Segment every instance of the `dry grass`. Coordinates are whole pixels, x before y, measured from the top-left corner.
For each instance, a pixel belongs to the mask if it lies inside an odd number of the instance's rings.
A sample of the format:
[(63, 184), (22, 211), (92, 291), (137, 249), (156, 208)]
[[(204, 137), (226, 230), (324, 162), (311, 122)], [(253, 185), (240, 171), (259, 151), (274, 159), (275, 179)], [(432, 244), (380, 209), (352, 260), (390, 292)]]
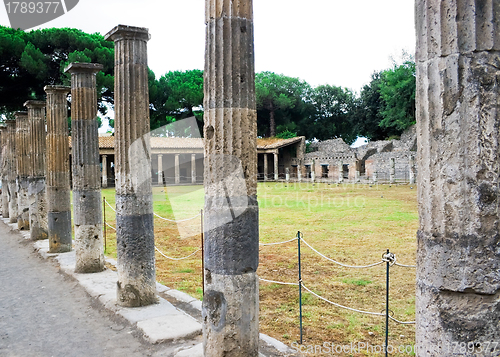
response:
[[(379, 261), (387, 248), (396, 253), (399, 263), (414, 264), (416, 252), (416, 232), (418, 224), (416, 188), (405, 185), (364, 185), (292, 184), (259, 183), (260, 239), (264, 243), (284, 241), (293, 238), (300, 230), (308, 243), (327, 256), (351, 265), (363, 265)], [(385, 309), (385, 265), (362, 270), (342, 268), (325, 260), (303, 245), (302, 250), (303, 283), (320, 295), (334, 302), (361, 310), (381, 312)], [(341, 344), (363, 342), (381, 346), (384, 342), (384, 318), (355, 313), (335, 307), (305, 292), (303, 300), (304, 345), (320, 345), (326, 342)], [(289, 344), (299, 340), (298, 315), (298, 287), (260, 283), (260, 331)], [(203, 205), (203, 187), (176, 186), (168, 188), (168, 193), (162, 188), (154, 188), (154, 211), (163, 217), (179, 219), (194, 216)], [(166, 285), (182, 290), (198, 298), (202, 298), (201, 267), (201, 252), (184, 261), (170, 261), (157, 254), (157, 279)], [(200, 247), (199, 227), (199, 218), (187, 223), (179, 230), (174, 224), (155, 218), (156, 246), (170, 257), (187, 256)], [(298, 282), (297, 241), (285, 245), (261, 247), (259, 276), (266, 279), (290, 282)], [(396, 318), (405, 321), (414, 320), (415, 284), (415, 269), (392, 267), (391, 272), (390, 307)], [(390, 345), (414, 345), (414, 327), (390, 323)], [(107, 254), (115, 256), (114, 231), (107, 229)], [(114, 191), (103, 189), (103, 195), (114, 207)], [(114, 212), (107, 208), (106, 221), (114, 226)], [(360, 356), (373, 355), (362, 352), (344, 355)]]

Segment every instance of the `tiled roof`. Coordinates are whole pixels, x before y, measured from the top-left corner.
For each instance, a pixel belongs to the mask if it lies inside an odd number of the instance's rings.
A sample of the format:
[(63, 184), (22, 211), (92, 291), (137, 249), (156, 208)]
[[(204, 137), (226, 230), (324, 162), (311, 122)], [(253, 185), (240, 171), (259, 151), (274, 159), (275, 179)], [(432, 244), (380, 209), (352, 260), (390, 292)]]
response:
[[(204, 147), (203, 138), (187, 138), (165, 137), (151, 137), (151, 147), (157, 149), (184, 149), (194, 148), (199, 149)], [(265, 138), (261, 138), (257, 139), (257, 145), (258, 149), (275, 149), (290, 145), (301, 141), (303, 137), (297, 137), (289, 139)], [(99, 136), (99, 149), (114, 149), (114, 136)], [(70, 135), (69, 140), (69, 146), (72, 147), (72, 139)]]
[(270, 138), (258, 138), (257, 141), (257, 145), (258, 149), (276, 149), (300, 142), (305, 137), (299, 136), (301, 137), (296, 137), (288, 139)]

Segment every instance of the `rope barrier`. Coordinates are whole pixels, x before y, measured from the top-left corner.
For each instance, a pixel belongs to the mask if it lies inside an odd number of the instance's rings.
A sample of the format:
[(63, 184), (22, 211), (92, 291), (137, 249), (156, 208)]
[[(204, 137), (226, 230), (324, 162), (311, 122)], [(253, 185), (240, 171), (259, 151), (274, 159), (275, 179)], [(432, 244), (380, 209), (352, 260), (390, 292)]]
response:
[(172, 220), (162, 217), (155, 213), (153, 213), (155, 216), (161, 219), (166, 221), (175, 223), (179, 223), (192, 220), (201, 216), (201, 213), (200, 213), (193, 217), (185, 219), (179, 220)]
[(301, 241), (305, 244), (312, 250), (319, 255), (325, 259), (330, 261), (342, 267), (360, 269), (369, 268), (383, 264), (385, 261), (383, 260), (379, 262), (368, 265), (362, 266), (355, 266), (347, 265), (327, 257), (315, 249), (308, 243), (302, 238)]
[(271, 283), (282, 285), (290, 285), (297, 286), (300, 284), (296, 283), (292, 283), (282, 282), (270, 280), (264, 279), (259, 277), (259, 280), (266, 282)]
[(116, 231), (116, 228), (112, 226), (106, 222), (105, 223), (106, 225)]
[(170, 260), (178, 261), (187, 259), (194, 255), (200, 251), (201, 251), (201, 248), (197, 250), (191, 254), (185, 257), (179, 258), (173, 258), (166, 255), (162, 252), (156, 247), (155, 246), (155, 250), (159, 253), (164, 257)]
[(344, 306), (337, 303), (332, 302), (321, 296), (315, 293), (304, 285), (302, 283), (302, 287), (309, 292), (320, 299), (335, 306), (348, 310), (359, 313), (377, 316), (385, 316), (385, 314), (381, 313), (371, 312), (360, 310)]
[(287, 241), (272, 243), (259, 243), (259, 245), (264, 246), (270, 246), (284, 244), (295, 241), (299, 238), (294, 238), (292, 239)]
[(389, 316), (390, 319), (397, 323), (405, 325), (411, 324), (415, 324), (416, 322), (417, 321), (403, 322), (396, 319), (391, 316)]
[(104, 197), (104, 199), (105, 203), (116, 213), (115, 207), (114, 209)]

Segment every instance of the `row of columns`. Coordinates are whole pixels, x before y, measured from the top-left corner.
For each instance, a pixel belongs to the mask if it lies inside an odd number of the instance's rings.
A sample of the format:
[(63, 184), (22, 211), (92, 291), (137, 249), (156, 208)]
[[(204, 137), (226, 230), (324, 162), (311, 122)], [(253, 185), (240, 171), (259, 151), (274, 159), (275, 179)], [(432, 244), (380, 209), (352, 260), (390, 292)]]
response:
[[(277, 181), (279, 178), (279, 155), (276, 151), (274, 154), (273, 152), (274, 160), (274, 181)], [(264, 152), (263, 156), (264, 164), (264, 181), (268, 181), (269, 179), (268, 173), (269, 169), (268, 160), (268, 154)]]
[[(175, 180), (175, 184), (179, 184), (181, 182), (180, 171), (180, 154), (175, 154), (174, 165), (174, 170), (175, 174), (174, 178)], [(196, 158), (196, 154), (191, 154), (191, 183), (195, 185), (197, 181)], [(158, 154), (158, 184), (163, 186), (163, 154)]]
[[(416, 319), (417, 356), (469, 355), (473, 353), (497, 355), (490, 343), (500, 340), (499, 317), (500, 265), (499, 238), (500, 218), (498, 190), (499, 180), (498, 101), (499, 87), (498, 51), (499, 9), (494, 1), (469, 2), (417, 0), (417, 113), (419, 206), (420, 226), (418, 233)], [(256, 195), (257, 155), (252, 0), (206, 0), (205, 123), (205, 190), (206, 230), (204, 266), (205, 296), (203, 302), (204, 356), (258, 356), (258, 214)], [(154, 259), (149, 142), (143, 135), (148, 131), (146, 45), (149, 37), (146, 30), (119, 26), (105, 37), (115, 41), (115, 90), (117, 154), (117, 191), (118, 293), (119, 303), (125, 306), (136, 306), (155, 302), (154, 277)], [(78, 91), (85, 91), (84, 80), (74, 65), (72, 75), (74, 115), (85, 106), (78, 103)], [(7, 121), (7, 148), (13, 153), (5, 163), (15, 168), (15, 128)], [(95, 172), (95, 159), (80, 150), (81, 177)], [(17, 202), (15, 183), (11, 168), (8, 178), (8, 197)], [(84, 194), (86, 187), (77, 192), (83, 203), (97, 198), (96, 192), (89, 189), (90, 199)], [(84, 112), (77, 124), (90, 129), (94, 124)], [(89, 212), (82, 212), (81, 223), (96, 223)], [(17, 205), (8, 214), (17, 217)], [(233, 175), (241, 163), (242, 174)]]

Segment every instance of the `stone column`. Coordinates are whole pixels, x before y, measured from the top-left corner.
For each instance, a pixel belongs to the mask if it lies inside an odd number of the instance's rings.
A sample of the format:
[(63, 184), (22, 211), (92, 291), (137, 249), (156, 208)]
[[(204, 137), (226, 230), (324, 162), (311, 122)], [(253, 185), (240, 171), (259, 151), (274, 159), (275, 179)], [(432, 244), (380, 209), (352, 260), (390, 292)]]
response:
[(46, 188), (46, 130), (45, 111), (46, 101), (27, 101), (24, 105), (27, 107), (30, 133), (30, 179), (28, 192), (30, 201), (29, 214), (29, 219), (30, 235), (32, 240), (43, 240), (48, 238), (48, 224), (47, 211)]
[(8, 184), (8, 159), (9, 161), (8, 153), (9, 147), (8, 149), (7, 143), (8, 135), (7, 126), (0, 127), (1, 137), (1, 150), (2, 154), (1, 161), (1, 171), (2, 189), (1, 200), (2, 210), (2, 214), (3, 218), (9, 218), (9, 207)]
[(107, 174), (107, 155), (102, 155), (102, 186), (103, 188), (107, 188), (107, 183), (108, 179)]
[(377, 177), (377, 173), (378, 172), (374, 171), (372, 177), (373, 175), (373, 183), (377, 183), (377, 179), (378, 181)]
[(288, 182), (290, 181), (290, 169), (287, 167), (285, 171), (286, 171), (285, 178), (287, 183)]
[(253, 0), (238, 0), (230, 1), (206, 0), (206, 48), (204, 96), (205, 120), (204, 128), (205, 146), (205, 271), (205, 295), (203, 301), (204, 357), (222, 356), (257, 357), (259, 337), (258, 278), (256, 273), (259, 261), (259, 237), (257, 191), (257, 137), (253, 34)]
[(158, 154), (158, 183), (161, 187), (163, 184), (163, 158), (162, 160), (163, 155), (162, 154)]
[(88, 63), (71, 63), (65, 71), (71, 73), (71, 93), (72, 99), (71, 104), (72, 126), (72, 174), (75, 240), (76, 262), (75, 273), (93, 273), (103, 271), (104, 265), (102, 226), (103, 225), (102, 210), (98, 133), (97, 108), (96, 74), (104, 67), (100, 64)]
[(343, 172), (343, 162), (339, 162), (338, 167), (339, 174), (338, 181), (340, 183), (342, 183), (344, 181)]
[(415, 159), (413, 155), (410, 155), (409, 160), (409, 183), (411, 184), (415, 184)]
[(360, 182), (360, 172), (361, 171), (357, 170), (355, 172), (355, 182), (358, 183)]
[(417, 356), (499, 356), (499, 348), (493, 351), (492, 341), (500, 341), (500, 233), (499, 187), (500, 183), (500, 143), (499, 139), (500, 115), (499, 107), (500, 83), (499, 51), (500, 47), (500, 3), (496, 1), (442, 1), (416, 0), (417, 47), (417, 86), (418, 194), (420, 225), (418, 233), (416, 308), (416, 342), (421, 348)]
[(297, 181), (300, 182), (302, 181), (302, 164), (300, 163), (297, 167)]
[(390, 178), (389, 180), (391, 184), (394, 184), (395, 182), (395, 158), (390, 158)]
[(278, 153), (274, 153), (274, 181), (278, 181), (279, 177), (279, 165), (278, 159), (279, 161), (279, 157)]
[(17, 222), (19, 230), (29, 230), (29, 225), (30, 217), (29, 213), (30, 203), (28, 194), (30, 167), (30, 143), (29, 145), (30, 134), (28, 116), (27, 112), (15, 112), (16, 124), (15, 147), (16, 156), (17, 174), (18, 210)]
[(8, 199), (9, 221), (11, 223), (17, 223), (17, 216), (18, 218), (17, 209), (18, 204), (17, 199), (17, 186), (16, 182), (17, 176), (17, 169), (15, 147), (15, 143), (16, 121), (7, 119), (6, 121), (7, 129), (7, 138), (6, 142), (7, 148), (6, 162), (7, 180), (8, 183), (6, 188), (8, 193)]
[(196, 156), (197, 155), (193, 154), (191, 156), (191, 178), (192, 184), (196, 184)]
[(72, 248), (71, 206), (70, 191), (69, 149), (68, 138), (68, 118), (67, 97), (72, 88), (64, 86), (46, 86), (44, 89), (47, 94), (46, 104), (47, 110), (47, 187), (48, 223), (49, 253), (56, 253), (70, 252)]
[(268, 179), (268, 160), (267, 153), (265, 153), (263, 154), (264, 166), (264, 181), (267, 181)]
[(314, 183), (316, 179), (316, 167), (315, 160), (313, 160), (311, 167), (311, 182)]
[(179, 184), (180, 182), (180, 170), (179, 165), (180, 159), (179, 161), (180, 155), (181, 154), (175, 154), (175, 164), (174, 162), (175, 168), (175, 184)]
[(149, 135), (150, 129), (148, 79), (147, 54), (147, 43), (150, 37), (147, 29), (120, 25), (112, 29), (105, 38), (115, 42), (115, 120), (116, 126), (115, 139), (119, 145), (116, 155), (117, 186), (116, 191), (117, 221), (117, 243), (118, 267), (117, 300), (119, 305), (130, 307), (146, 306), (157, 302), (156, 287), (154, 233), (151, 170), (151, 151)]

